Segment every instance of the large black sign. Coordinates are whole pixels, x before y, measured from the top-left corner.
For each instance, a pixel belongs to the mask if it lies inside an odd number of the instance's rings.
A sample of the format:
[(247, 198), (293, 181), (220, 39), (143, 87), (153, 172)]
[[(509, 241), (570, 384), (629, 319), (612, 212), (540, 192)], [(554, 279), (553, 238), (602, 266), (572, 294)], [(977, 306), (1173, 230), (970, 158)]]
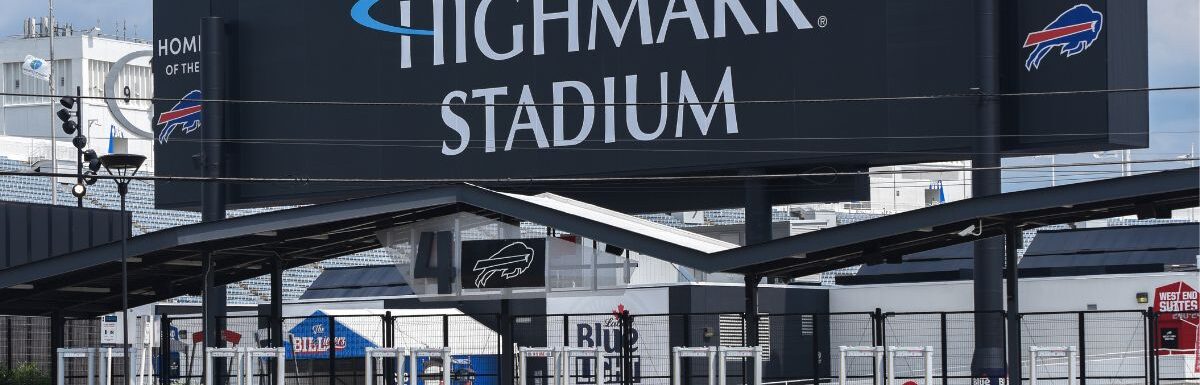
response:
[[(968, 158), (977, 133), (977, 100), (971, 97), (826, 103), (796, 100), (973, 93), (976, 88), (974, 3), (960, 0), (526, 0), (331, 0), (212, 2), (231, 23), (231, 98), (249, 100), (352, 101), (348, 104), (238, 104), (229, 109), (228, 171), (238, 177), (352, 178), (509, 178), (630, 175), (682, 175), (811, 170), (814, 166), (855, 171), (869, 166)], [(1047, 29), (1074, 2), (1025, 0), (1009, 9), (1002, 41), (1006, 91), (1097, 89), (1145, 84), (1145, 7), (1098, 0), (1084, 2), (1105, 20), (1090, 37), (1075, 23), (1039, 36), (1086, 40), (1083, 50), (1048, 39), (1026, 46), (1029, 34)], [(1096, 95), (1006, 100), (1005, 151), (1102, 149), (1146, 144), (1144, 135), (1113, 135), (1146, 132), (1145, 94), (1129, 96), (1143, 103), (1119, 104), (1113, 96)], [(201, 15), (193, 6), (210, 0), (158, 0), (156, 10), (156, 96), (183, 99), (199, 88), (199, 77), (187, 72)], [(157, 120), (156, 172), (165, 175), (195, 175), (198, 132), (187, 119), (188, 104), (158, 103), (155, 108), (184, 118)], [(346, 186), (239, 185), (231, 194), (232, 203), (250, 205), (309, 201), (360, 189)], [(600, 202), (637, 199), (643, 204), (678, 205), (677, 195), (653, 192), (719, 189), (740, 200), (740, 194), (717, 182), (698, 185), (639, 186), (638, 194), (592, 194)], [(787, 184), (788, 191), (838, 191), (832, 196), (793, 194), (780, 199), (835, 199), (852, 197), (856, 181), (842, 179)], [(159, 183), (157, 205), (188, 208), (199, 200), (193, 185)], [(1038, 67), (1025, 68), (1030, 50), (1044, 50)], [(1118, 65), (1128, 56), (1142, 65)]]
[(463, 241), (461, 245), (461, 255), (460, 276), (463, 289), (486, 289), (544, 287), (546, 270), (546, 241), (543, 237), (531, 239), (510, 239), (475, 241)]

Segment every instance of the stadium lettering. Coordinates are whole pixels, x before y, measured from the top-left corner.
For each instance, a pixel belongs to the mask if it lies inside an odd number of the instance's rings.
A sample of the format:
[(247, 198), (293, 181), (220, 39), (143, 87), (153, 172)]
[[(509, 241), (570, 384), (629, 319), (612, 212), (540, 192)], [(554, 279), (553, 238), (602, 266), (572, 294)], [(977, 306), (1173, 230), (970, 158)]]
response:
[(200, 37), (197, 35), (180, 38), (176, 37), (167, 39), (161, 39), (157, 41), (157, 56), (161, 57), (171, 55), (175, 55), (193, 53), (198, 53), (200, 48)]
[[(530, 52), (536, 56), (545, 55), (552, 49), (568, 52), (591, 51), (609, 45), (619, 48), (633, 39), (625, 39), (636, 28), (636, 43), (642, 45), (657, 45), (680, 39), (701, 40), (726, 37), (737, 31), (746, 36), (779, 32), (784, 29), (793, 30), (811, 29), (812, 25), (795, 0), (717, 0), (700, 2), (696, 0), (590, 0), (590, 6), (580, 7), (580, 0), (553, 1), (532, 0), (532, 13), (526, 21), (512, 24), (510, 32), (488, 34), (489, 18), (496, 10), (508, 5), (507, 1), (479, 0), (472, 13), (466, 0), (433, 0), (430, 30), (432, 37), (431, 61), (434, 66), (447, 64), (448, 47), (454, 63), (469, 62), (468, 48), (473, 45), (487, 60), (504, 61)], [(414, 60), (413, 44), (429, 40), (407, 35), (401, 37), (401, 68), (411, 68)], [(414, 27), (411, 0), (401, 1), (399, 27), (372, 27), (407, 31)], [(564, 42), (563, 46), (549, 47), (546, 40), (549, 35), (566, 37), (552, 40)], [(759, 19), (752, 18), (745, 5), (757, 6)], [(702, 7), (712, 7), (712, 20), (706, 20)], [(447, 9), (446, 2), (453, 2), (452, 10)], [(586, 46), (582, 43), (586, 27)], [(447, 41), (452, 34), (453, 42)]]
[[(617, 78), (607, 77), (598, 85), (575, 81), (554, 82), (551, 86), (552, 105), (537, 104), (530, 85), (522, 85), (514, 106), (498, 106), (501, 98), (510, 94), (509, 87), (475, 89), (470, 92), (459, 90), (450, 91), (442, 101), (441, 116), (444, 124), (453, 131), (456, 138), (442, 141), (442, 155), (453, 156), (465, 152), (473, 139), (472, 124), (458, 112), (468, 108), (483, 108), (483, 149), (485, 153), (498, 152), (497, 123), (497, 108), (504, 107), (515, 110), (503, 143), (503, 151), (512, 151), (516, 142), (532, 139), (538, 149), (575, 146), (587, 140), (592, 134), (597, 117), (597, 100), (595, 91), (599, 91), (603, 126), (603, 143), (617, 142)], [(700, 136), (707, 136), (718, 117), (718, 112), (723, 112), (725, 134), (739, 134), (732, 67), (726, 67), (709, 103), (698, 93), (687, 70), (681, 71), (674, 81), (667, 71), (658, 75), (658, 96), (654, 99), (639, 97), (639, 75), (628, 75), (623, 78), (624, 92), (623, 107), (625, 128), (630, 137), (638, 141), (653, 141), (666, 134), (670, 117), (675, 115), (674, 138), (685, 137), (685, 126), (698, 128)], [(565, 118), (567, 108), (578, 109), (581, 113), (580, 122), (571, 122), (569, 128)], [(642, 114), (658, 110), (656, 124), (643, 127)], [(547, 133), (543, 118), (548, 107), (551, 117), (551, 133)], [(469, 103), (485, 103), (484, 107), (455, 107), (455, 105)], [(637, 103), (653, 103), (649, 107)]]

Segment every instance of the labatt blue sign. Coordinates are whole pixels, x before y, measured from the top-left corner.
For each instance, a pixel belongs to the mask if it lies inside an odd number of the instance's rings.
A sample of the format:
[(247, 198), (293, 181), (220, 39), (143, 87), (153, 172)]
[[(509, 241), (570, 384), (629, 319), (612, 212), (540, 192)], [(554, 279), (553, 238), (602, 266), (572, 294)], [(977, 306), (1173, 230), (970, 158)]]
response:
[[(728, 174), (753, 170), (791, 172), (819, 167), (853, 171), (872, 166), (967, 158), (977, 135), (977, 100), (971, 97), (821, 102), (815, 100), (968, 94), (977, 90), (974, 5), (962, 0), (450, 0), (156, 0), (156, 45), (199, 35), (197, 19), (216, 9), (230, 24), (230, 98), (250, 100), (338, 101), (332, 104), (234, 103), (227, 111), (230, 173), (242, 177), (443, 179), (492, 179), (593, 176)], [(1094, 89), (1137, 86), (1139, 69), (1116, 71), (1109, 52), (1145, 52), (1145, 11), (1123, 2), (1089, 1), (1087, 6), (1104, 15), (1104, 33), (1081, 54), (1027, 71), (1024, 66), (1032, 48), (1021, 47), (1029, 33), (1039, 31), (1079, 1), (1021, 0), (1016, 17), (1005, 21), (1005, 67), (1006, 91)], [(1011, 104), (1020, 121), (1004, 125), (1004, 152), (1099, 149), (1142, 145), (1145, 113), (1136, 102), (1110, 103), (1106, 95), (1088, 99), (1065, 96)], [(230, 195), (233, 204), (260, 205), (368, 192), (346, 185), (285, 186), (257, 184), (237, 186)], [(189, 72), (198, 55), (157, 53), (154, 61), (157, 96), (177, 99), (200, 87), (200, 74)], [(177, 130), (156, 146), (156, 171), (165, 175), (194, 175), (198, 142)], [(658, 209), (683, 207), (674, 194), (653, 194), (655, 185), (626, 190), (612, 185), (585, 199), (605, 206), (633, 202)], [(778, 188), (786, 200), (853, 198), (854, 180), (820, 181), (821, 188)], [(164, 207), (191, 206), (198, 200), (192, 185), (159, 184), (156, 203)], [(741, 193), (709, 182), (693, 195), (718, 206), (742, 203)], [(524, 184), (528, 189), (580, 195), (579, 190), (556, 190), (552, 184)], [(157, 111), (172, 111), (175, 102), (156, 102)], [(1065, 125), (1060, 116), (1087, 121)], [(1109, 128), (1108, 118), (1123, 120)], [(332, 163), (303, 159), (339, 159)]]

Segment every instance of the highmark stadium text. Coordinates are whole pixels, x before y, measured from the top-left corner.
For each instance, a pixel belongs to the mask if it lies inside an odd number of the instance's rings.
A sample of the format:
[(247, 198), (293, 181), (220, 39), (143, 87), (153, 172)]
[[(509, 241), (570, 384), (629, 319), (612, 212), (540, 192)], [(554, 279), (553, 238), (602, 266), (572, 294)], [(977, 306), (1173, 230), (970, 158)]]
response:
[[(781, 26), (800, 30), (814, 28), (795, 0), (771, 0), (750, 2), (763, 7), (752, 10), (763, 18), (755, 21), (740, 0), (714, 0), (712, 7), (716, 16), (707, 21), (696, 0), (669, 1), (629, 0), (616, 2), (627, 4), (624, 16), (615, 11), (609, 0), (591, 0), (589, 11), (582, 11), (578, 0), (551, 3), (556, 9), (567, 8), (560, 11), (546, 11), (545, 0), (534, 0), (529, 22), (532, 28), (532, 55), (547, 54), (547, 22), (566, 23), (566, 37), (553, 36), (554, 40), (566, 38), (566, 52), (581, 52), (581, 25), (588, 28), (586, 51), (597, 50), (597, 41), (605, 37), (599, 32), (603, 28), (609, 34), (615, 47), (620, 48), (633, 25), (639, 32), (637, 43), (645, 46), (665, 43), (673, 25), (680, 35), (690, 34), (696, 40), (725, 37), (734, 26), (727, 26), (727, 20), (731, 15), (742, 35), (770, 34), (780, 31)], [(432, 29), (412, 29), (412, 1), (400, 1), (400, 26), (390, 25), (373, 18), (369, 10), (380, 0), (359, 0), (350, 12), (356, 22), (371, 29), (410, 36), (432, 36), (432, 65), (446, 65), (446, 36), (450, 30), (454, 31), (454, 63), (466, 63), (469, 38), (484, 57), (496, 61), (505, 61), (529, 52), (525, 49), (525, 24), (512, 25), (511, 40), (502, 45), (512, 48), (504, 52), (498, 51), (489, 38), (488, 18), (492, 9), (492, 0), (479, 1), (469, 21), (466, 0), (454, 0), (454, 18), (447, 18), (443, 0), (434, 0), (432, 8), (426, 8), (432, 19)], [(401, 68), (413, 68), (413, 55), (411, 40), (407, 36), (401, 45)], [(447, 19), (454, 23), (447, 28)], [(581, 21), (581, 15), (589, 18)]]
[[(509, 87), (500, 87), (476, 89), (469, 91), (455, 90), (446, 95), (441, 108), (442, 121), (458, 136), (457, 140), (442, 141), (442, 154), (451, 156), (463, 153), (473, 139), (472, 127), (482, 127), (484, 142), (483, 152), (497, 152), (496, 103), (513, 103), (511, 98), (516, 97), (517, 108), (504, 140), (503, 151), (512, 151), (516, 135), (523, 130), (531, 131), (538, 148), (567, 147), (581, 144), (590, 137), (596, 124), (597, 100), (594, 90), (601, 90), (603, 137), (604, 143), (617, 143), (617, 116), (618, 78), (605, 77), (597, 87), (578, 81), (562, 81), (552, 83), (547, 91), (551, 94), (552, 105), (534, 104), (542, 98), (528, 85), (522, 85), (518, 95), (511, 95)], [(738, 128), (732, 67), (726, 67), (711, 102), (703, 101), (694, 86), (688, 71), (681, 71), (676, 77), (664, 71), (657, 76), (658, 97), (651, 99), (639, 98), (639, 75), (627, 75), (620, 82), (624, 92), (621, 100), (624, 119), (623, 124), (632, 138), (639, 141), (652, 141), (666, 134), (678, 138), (685, 137), (685, 121), (693, 118), (698, 127), (700, 136), (707, 136), (719, 112), (723, 112), (726, 134), (738, 134)], [(484, 122), (469, 122), (457, 113), (453, 103), (485, 103)], [(659, 116), (656, 124), (644, 127), (638, 116), (639, 102), (658, 103)], [(568, 107), (582, 110), (582, 120), (577, 126), (572, 122), (574, 133), (569, 133), (564, 116)], [(546, 109), (552, 110), (552, 138), (548, 137), (542, 119)], [(665, 132), (673, 115), (675, 124), (672, 135)], [(509, 95), (510, 100), (500, 99)]]

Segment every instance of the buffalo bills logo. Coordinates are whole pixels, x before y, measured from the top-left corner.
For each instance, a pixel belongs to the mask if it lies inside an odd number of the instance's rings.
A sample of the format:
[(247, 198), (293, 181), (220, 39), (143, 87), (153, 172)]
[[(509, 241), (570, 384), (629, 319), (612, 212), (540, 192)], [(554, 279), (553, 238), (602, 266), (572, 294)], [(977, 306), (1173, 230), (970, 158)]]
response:
[(474, 283), (477, 287), (482, 288), (486, 287), (489, 280), (495, 275), (499, 274), (505, 279), (511, 279), (521, 275), (529, 269), (534, 259), (536, 251), (522, 242), (514, 242), (502, 248), (490, 257), (476, 262), (472, 270), (479, 273)]
[(1090, 47), (1099, 38), (1103, 25), (1103, 15), (1086, 4), (1079, 4), (1064, 12), (1042, 30), (1029, 34), (1023, 46), (1025, 48), (1034, 47), (1025, 63), (1025, 68), (1029, 71), (1038, 68), (1044, 58), (1055, 48), (1068, 57), (1081, 53)]
[(201, 91), (197, 90), (193, 90), (186, 95), (168, 111), (161, 113), (156, 125), (165, 125), (159, 133), (158, 140), (160, 144), (164, 144), (168, 142), (171, 135), (178, 129), (182, 127), (184, 134), (188, 134), (200, 128), (201, 127), (202, 107), (202, 100)]

